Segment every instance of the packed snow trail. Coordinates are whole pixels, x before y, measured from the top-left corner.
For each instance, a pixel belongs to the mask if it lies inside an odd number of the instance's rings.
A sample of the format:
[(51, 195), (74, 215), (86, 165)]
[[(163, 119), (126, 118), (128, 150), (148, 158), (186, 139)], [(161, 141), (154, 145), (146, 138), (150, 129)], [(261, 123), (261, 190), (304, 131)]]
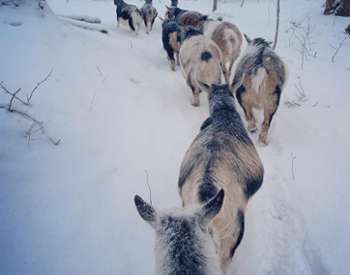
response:
[[(149, 175), (153, 204), (159, 208), (180, 206), (177, 190), (178, 171), (183, 155), (197, 133), (208, 112), (204, 94), (199, 108), (193, 108), (190, 103), (191, 95), (179, 71), (172, 73), (161, 44), (161, 26), (158, 20), (151, 35), (142, 34), (136, 36), (126, 29), (116, 27), (113, 1), (69, 1), (51, 0), (50, 5), (57, 14), (77, 14), (102, 18), (101, 26), (109, 31), (107, 35), (80, 29), (53, 18), (43, 18), (24, 8), (16, 9), (0, 7), (0, 51), (6, 54), (1, 57), (0, 76), (13, 91), (22, 86), (23, 95), (53, 67), (53, 76), (35, 95), (31, 112), (44, 121), (51, 134), (62, 139), (62, 145), (54, 147), (38, 134), (28, 145), (23, 133), (31, 126), (24, 120), (0, 111), (0, 248), (0, 274), (153, 274), (153, 232), (138, 216), (132, 200), (135, 193), (148, 199), (145, 170)], [(348, 199), (350, 171), (346, 157), (349, 153), (350, 132), (344, 125), (349, 114), (347, 89), (349, 45), (339, 52), (334, 64), (330, 60), (334, 50), (328, 44), (337, 44), (342, 38), (341, 33), (345, 19), (325, 17), (320, 14), (321, 1), (298, 1), (282, 1), (281, 32), (277, 50), (288, 65), (289, 78), (280, 107), (270, 130), (270, 145), (266, 147), (257, 146), (266, 170), (263, 186), (250, 202), (248, 207), (246, 231), (233, 263), (233, 274), (293, 274), (342, 275), (350, 273), (350, 221), (347, 217), (350, 204)], [(274, 5), (269, 1), (246, 1), (244, 8), (239, 8), (240, 1), (224, 2), (216, 13), (238, 25), (244, 33), (271, 38), (274, 24)], [(311, 46), (317, 57), (308, 57), (301, 71), (298, 39), (293, 36), (291, 21), (306, 25), (309, 16), (312, 24)], [(299, 107), (288, 108), (283, 101), (295, 99), (299, 78), (309, 99)], [(211, 1), (203, 0), (200, 5), (198, 1), (183, 1), (183, 7), (209, 13)], [(160, 15), (164, 14), (164, 5), (167, 1), (154, 2)], [(1, 103), (8, 98), (0, 94)]]

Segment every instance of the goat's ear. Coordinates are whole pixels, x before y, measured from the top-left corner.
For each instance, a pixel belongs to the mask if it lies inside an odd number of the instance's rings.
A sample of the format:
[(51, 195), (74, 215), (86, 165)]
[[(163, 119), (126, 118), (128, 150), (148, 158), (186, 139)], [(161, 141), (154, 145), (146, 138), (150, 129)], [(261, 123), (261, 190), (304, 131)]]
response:
[(249, 45), (250, 42), (251, 43), (252, 40), (247, 36), (248, 35), (244, 33), (244, 36), (245, 38)]
[(200, 225), (203, 230), (207, 230), (206, 229), (208, 225), (211, 221), (219, 212), (222, 206), (224, 201), (224, 197), (225, 193), (223, 189), (221, 189), (210, 201), (203, 206), (202, 207), (200, 211), (199, 222)]
[(170, 7), (166, 5), (165, 6), (167, 10), (171, 10), (171, 7)]
[(134, 201), (135, 205), (139, 214), (142, 218), (144, 220), (147, 222), (154, 228), (156, 223), (157, 215), (157, 214), (154, 208), (143, 200), (140, 196), (136, 195), (135, 194)]
[(203, 82), (199, 81), (198, 80), (199, 87), (200, 85), (201, 90), (208, 92), (208, 94), (210, 94), (212, 90), (211, 86)]

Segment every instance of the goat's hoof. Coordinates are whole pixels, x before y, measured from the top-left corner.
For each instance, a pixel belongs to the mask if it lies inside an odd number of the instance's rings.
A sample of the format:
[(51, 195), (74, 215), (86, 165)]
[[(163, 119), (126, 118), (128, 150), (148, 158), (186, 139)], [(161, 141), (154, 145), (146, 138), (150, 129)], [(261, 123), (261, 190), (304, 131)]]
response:
[(249, 132), (254, 133), (257, 131), (257, 127), (256, 127), (255, 123), (248, 123), (248, 126), (247, 127)]
[(258, 139), (260, 144), (266, 146), (268, 145), (268, 143), (266, 135), (262, 135), (260, 134)]
[(193, 103), (192, 101), (192, 106), (195, 107), (199, 107), (201, 105), (198, 103)]

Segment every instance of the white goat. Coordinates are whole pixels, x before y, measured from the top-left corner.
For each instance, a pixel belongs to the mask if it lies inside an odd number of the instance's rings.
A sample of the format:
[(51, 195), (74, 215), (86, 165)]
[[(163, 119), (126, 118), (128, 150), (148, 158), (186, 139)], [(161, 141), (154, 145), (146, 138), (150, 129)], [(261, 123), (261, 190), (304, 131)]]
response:
[(201, 89), (199, 82), (202, 82), (208, 85), (217, 84), (221, 84), (222, 68), (222, 55), (221, 51), (215, 43), (209, 38), (205, 36), (199, 31), (190, 27), (184, 35), (184, 40), (181, 46), (179, 54), (180, 64), (183, 74), (193, 94), (192, 106), (200, 106), (200, 101), (199, 96)]

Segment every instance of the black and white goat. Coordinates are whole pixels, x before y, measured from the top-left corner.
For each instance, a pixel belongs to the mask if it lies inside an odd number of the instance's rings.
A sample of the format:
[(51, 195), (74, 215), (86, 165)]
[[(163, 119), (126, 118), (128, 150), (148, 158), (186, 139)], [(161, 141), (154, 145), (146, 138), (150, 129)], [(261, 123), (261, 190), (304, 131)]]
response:
[(206, 83), (207, 85), (220, 84), (222, 75), (222, 55), (221, 51), (215, 43), (209, 38), (205, 36), (199, 31), (190, 27), (185, 31), (184, 40), (181, 46), (179, 54), (180, 65), (188, 86), (189, 86), (193, 94), (192, 106), (199, 106), (200, 102), (199, 95), (201, 92), (200, 82)]
[(144, 220), (151, 225), (155, 232), (155, 238), (156, 242), (155, 247), (155, 275), (223, 275), (220, 266), (220, 262), (216, 250), (215, 244), (208, 230), (208, 226), (212, 220), (219, 212), (223, 203), (224, 197), (224, 192), (222, 189), (215, 197), (205, 204), (196, 208), (176, 208), (164, 211), (156, 210), (153, 206), (148, 204), (140, 197), (136, 195), (134, 201), (138, 212), (142, 218)]
[(211, 202), (213, 197), (222, 189), (225, 193), (225, 198), (220, 211), (209, 224), (209, 230), (213, 238), (223, 272), (227, 272), (235, 252), (243, 237), (245, 224), (245, 210), (249, 199), (255, 194), (262, 184), (264, 171), (262, 163), (256, 150), (244, 126), (241, 118), (236, 109), (235, 102), (228, 85), (208, 85), (201, 83), (203, 89), (209, 90), (209, 108), (210, 116), (202, 125), (199, 133), (187, 151), (182, 162), (178, 183), (180, 195), (185, 209), (194, 204), (205, 205)]
[(131, 30), (137, 33), (141, 27), (142, 19), (141, 11), (137, 8), (137, 6), (130, 4), (128, 4), (122, 0), (114, 0), (114, 4), (116, 5), (116, 10), (118, 25), (119, 26), (122, 20), (128, 24)]
[(179, 8), (177, 6), (173, 6), (169, 7), (167, 6), (166, 5), (167, 11), (165, 15), (165, 19), (172, 19), (176, 21), (180, 26), (191, 26), (198, 29), (202, 29), (205, 21), (208, 19), (208, 16), (195, 11), (190, 11)]
[[(173, 20), (165, 19), (162, 24), (162, 39), (163, 47), (165, 50), (167, 54), (168, 59), (169, 59), (171, 64), (171, 68), (173, 71), (176, 69), (176, 65), (179, 65), (179, 52), (181, 44), (181, 30), (178, 24)], [(176, 61), (175, 63), (175, 59), (176, 57)]]
[(264, 110), (264, 119), (259, 136), (259, 141), (264, 144), (267, 144), (267, 135), (272, 119), (278, 108), (282, 91), (286, 80), (286, 68), (284, 63), (281, 59), (271, 48), (269, 42), (262, 38), (256, 38), (252, 40), (248, 37), (244, 35), (248, 43), (248, 46), (245, 53), (237, 66), (236, 73), (232, 85), (232, 91), (236, 93), (236, 97), (244, 111), (246, 119), (248, 123), (248, 129), (252, 132), (256, 131), (256, 121), (253, 112), (253, 108)]
[(156, 9), (152, 4), (152, 0), (145, 0), (145, 3), (141, 9), (141, 12), (143, 20), (145, 25), (146, 31), (146, 33), (150, 33), (152, 31), (153, 25), (158, 14), (157, 10)]

